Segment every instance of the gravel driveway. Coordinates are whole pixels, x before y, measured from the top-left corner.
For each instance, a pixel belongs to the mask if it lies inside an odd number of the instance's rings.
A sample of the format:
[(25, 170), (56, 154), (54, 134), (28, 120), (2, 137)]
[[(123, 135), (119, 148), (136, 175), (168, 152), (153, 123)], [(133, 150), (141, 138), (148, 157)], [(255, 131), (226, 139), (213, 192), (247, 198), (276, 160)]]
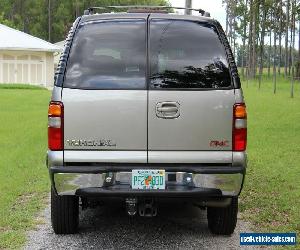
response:
[(217, 236), (210, 234), (207, 227), (206, 212), (198, 208), (188, 204), (183, 203), (159, 204), (159, 212), (158, 216), (150, 219), (148, 218), (137, 217), (132, 220), (125, 214), (124, 204), (120, 202), (113, 202), (100, 208), (81, 211), (79, 233), (75, 235), (55, 235), (51, 229), (50, 220), (50, 207), (46, 208), (42, 215), (46, 223), (38, 226), (36, 230), (29, 232), (28, 237), (28, 243), (25, 249), (129, 249), (233, 249), (240, 249), (239, 242), (239, 232), (251, 232), (248, 224), (239, 219), (235, 233), (231, 237)]

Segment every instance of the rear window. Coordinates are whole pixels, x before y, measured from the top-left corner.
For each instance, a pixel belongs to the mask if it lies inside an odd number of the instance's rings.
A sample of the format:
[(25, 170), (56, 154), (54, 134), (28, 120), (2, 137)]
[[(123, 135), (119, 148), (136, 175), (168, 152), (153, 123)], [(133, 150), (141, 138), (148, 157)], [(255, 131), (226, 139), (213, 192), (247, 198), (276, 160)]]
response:
[(84, 89), (145, 89), (146, 47), (146, 27), (145, 20), (133, 19), (125, 20), (101, 21), (102, 22), (81, 24), (78, 29), (74, 38), (67, 66), (64, 83), (64, 87)]
[(150, 44), (151, 66), (150, 87), (153, 89), (162, 89), (195, 88), (204, 89), (211, 88), (215, 89), (231, 87), (231, 79), (225, 50), (220, 40), (217, 32), (214, 26), (190, 21), (174, 20), (152, 19), (150, 25)]

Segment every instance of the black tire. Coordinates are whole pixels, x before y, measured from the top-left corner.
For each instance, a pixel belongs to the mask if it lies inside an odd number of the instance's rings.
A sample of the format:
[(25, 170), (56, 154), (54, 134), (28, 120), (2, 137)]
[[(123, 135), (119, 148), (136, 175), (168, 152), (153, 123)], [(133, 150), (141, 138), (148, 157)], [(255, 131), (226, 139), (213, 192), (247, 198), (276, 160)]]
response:
[(76, 233), (78, 229), (79, 219), (79, 198), (75, 196), (58, 196), (52, 188), (51, 191), (51, 219), (52, 227), (56, 235), (57, 234), (72, 234)]
[(221, 235), (230, 235), (234, 232), (236, 225), (237, 221), (238, 207), (238, 197), (233, 197), (230, 205), (226, 207), (208, 207), (207, 210), (208, 227), (210, 231), (214, 234)]

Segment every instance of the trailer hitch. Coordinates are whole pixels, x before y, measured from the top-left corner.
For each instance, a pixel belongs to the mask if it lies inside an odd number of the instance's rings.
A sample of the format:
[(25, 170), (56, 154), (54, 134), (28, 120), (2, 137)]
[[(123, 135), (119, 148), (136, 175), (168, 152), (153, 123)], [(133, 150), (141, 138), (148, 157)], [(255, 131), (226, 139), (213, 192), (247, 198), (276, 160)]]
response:
[(139, 215), (143, 217), (153, 217), (157, 215), (157, 204), (155, 199), (153, 198), (144, 198), (140, 200), (138, 205)]

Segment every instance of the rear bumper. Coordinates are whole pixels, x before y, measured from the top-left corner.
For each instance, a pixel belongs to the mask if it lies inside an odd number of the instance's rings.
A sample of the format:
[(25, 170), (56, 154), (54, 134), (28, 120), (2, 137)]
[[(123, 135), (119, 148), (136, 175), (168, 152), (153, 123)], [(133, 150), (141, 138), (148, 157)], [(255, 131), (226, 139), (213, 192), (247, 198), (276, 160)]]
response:
[[(227, 197), (238, 196), (242, 188), (245, 174), (245, 167), (235, 167), (226, 165), (222, 166), (206, 166), (194, 164), (180, 165), (176, 164), (168, 165), (163, 164), (159, 166), (151, 165), (125, 165), (98, 166), (55, 166), (49, 167), (50, 176), (53, 186), (59, 195), (69, 195), (106, 197), (143, 196), (184, 197)], [(131, 188), (131, 170), (134, 169), (165, 169), (166, 175), (166, 190), (135, 190)]]

